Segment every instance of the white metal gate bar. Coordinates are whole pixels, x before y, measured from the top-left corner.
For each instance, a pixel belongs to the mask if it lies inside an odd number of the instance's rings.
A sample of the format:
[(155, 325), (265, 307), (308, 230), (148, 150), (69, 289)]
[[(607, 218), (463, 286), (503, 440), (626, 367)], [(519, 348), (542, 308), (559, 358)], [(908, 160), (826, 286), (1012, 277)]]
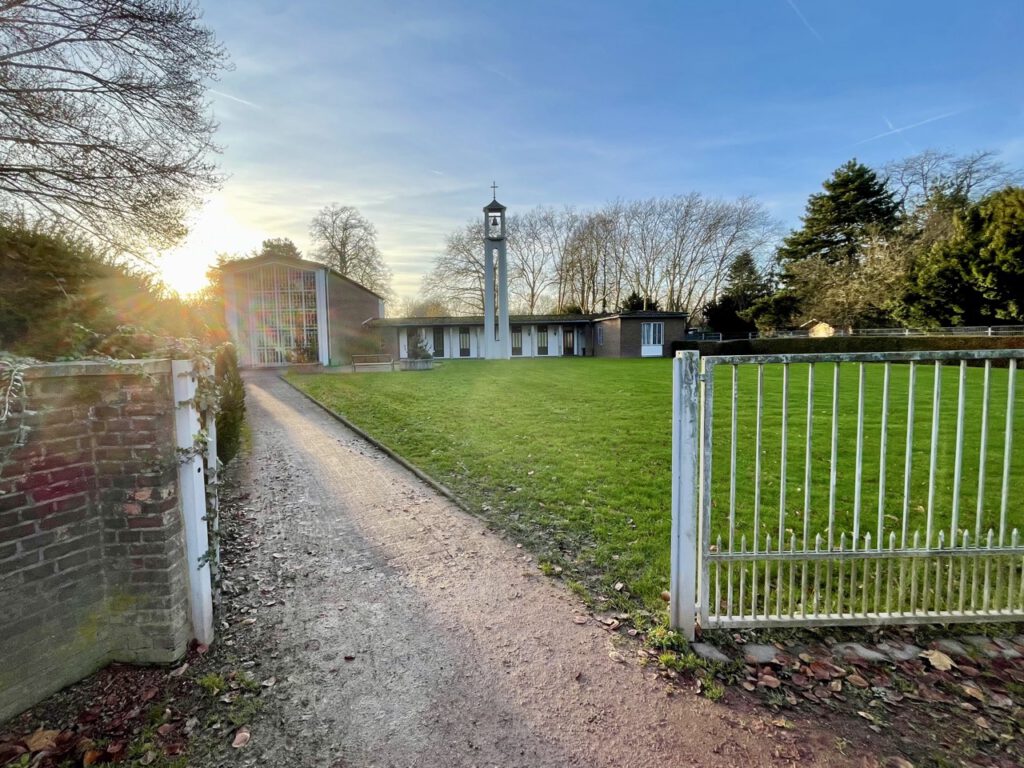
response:
[[(674, 362), (672, 623), (692, 637), (692, 614), (706, 627), (794, 624), (858, 624), (983, 620), (1018, 620), (1024, 616), (1024, 552), (1017, 527), (1024, 521), (1024, 501), (1010, 486), (1024, 488), (1024, 419), (1015, 412), (1018, 361), (1024, 358), (1024, 349), (800, 355), (717, 356), (700, 359), (696, 352), (680, 352)], [(716, 380), (730, 388), (728, 400), (715, 410), (716, 368), (729, 367), (729, 377)], [(931, 368), (931, 408), (924, 408), (929, 392), (917, 382), (922, 368)], [(995, 458), (1000, 461), (1000, 484), (986, 483), (986, 472)], [(963, 520), (964, 500), (975, 493), (974, 522)], [(831, 366), (831, 386), (815, 387), (824, 367)], [(727, 440), (716, 440), (716, 423), (728, 418)], [(791, 408), (790, 399), (803, 386), (805, 408)], [(1002, 422), (1002, 443), (989, 437), (993, 420)], [(763, 504), (777, 496), (777, 520)], [(795, 366), (806, 366), (806, 384), (796, 375)], [(903, 451), (890, 449), (902, 430)], [(956, 386), (955, 404), (942, 391)], [(1005, 405), (992, 394), (1005, 386)], [(855, 367), (855, 385), (842, 374)], [(976, 472), (977, 483), (966, 480), (966, 472)], [(729, 466), (723, 481), (716, 467)], [(695, 546), (684, 545), (692, 530)], [(700, 483), (690, 482), (696, 466)], [(756, 368), (756, 383), (745, 374)]]

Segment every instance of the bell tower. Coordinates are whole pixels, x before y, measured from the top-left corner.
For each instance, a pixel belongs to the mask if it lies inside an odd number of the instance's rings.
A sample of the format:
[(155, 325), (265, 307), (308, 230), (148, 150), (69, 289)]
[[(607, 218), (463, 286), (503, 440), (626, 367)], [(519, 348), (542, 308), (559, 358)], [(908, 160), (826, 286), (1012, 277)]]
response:
[[(508, 276), (506, 246), (506, 208), (496, 200), (497, 184), (492, 184), (492, 201), (483, 208), (484, 216), (485, 277), (483, 355), (485, 359), (511, 359), (511, 345), (508, 303)], [(497, 276), (494, 270), (497, 265)]]

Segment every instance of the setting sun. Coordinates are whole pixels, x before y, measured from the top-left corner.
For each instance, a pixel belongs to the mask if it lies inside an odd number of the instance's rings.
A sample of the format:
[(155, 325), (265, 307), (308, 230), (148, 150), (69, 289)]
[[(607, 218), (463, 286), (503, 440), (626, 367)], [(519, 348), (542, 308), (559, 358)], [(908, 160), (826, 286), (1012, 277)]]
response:
[(189, 234), (179, 246), (154, 258), (160, 278), (172, 289), (184, 296), (200, 291), (206, 284), (206, 271), (215, 261), (218, 253), (244, 254), (256, 247), (268, 234), (241, 223), (232, 215), (229, 205), (223, 196), (218, 195), (210, 199), (188, 219)]

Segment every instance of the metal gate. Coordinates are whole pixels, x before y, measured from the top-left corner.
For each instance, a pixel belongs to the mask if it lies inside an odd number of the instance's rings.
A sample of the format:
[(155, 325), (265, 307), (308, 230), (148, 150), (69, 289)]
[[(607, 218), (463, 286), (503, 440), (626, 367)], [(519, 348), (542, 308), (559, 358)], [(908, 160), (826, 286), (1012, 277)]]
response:
[(695, 620), (704, 628), (779, 625), (823, 625), (1017, 620), (1024, 618), (1024, 551), (1018, 530), (1024, 523), (1024, 408), (1015, 408), (1021, 386), (1016, 370), (1024, 350), (956, 351), (699, 357), (696, 351), (679, 352), (673, 362), (671, 624), (693, 639)]

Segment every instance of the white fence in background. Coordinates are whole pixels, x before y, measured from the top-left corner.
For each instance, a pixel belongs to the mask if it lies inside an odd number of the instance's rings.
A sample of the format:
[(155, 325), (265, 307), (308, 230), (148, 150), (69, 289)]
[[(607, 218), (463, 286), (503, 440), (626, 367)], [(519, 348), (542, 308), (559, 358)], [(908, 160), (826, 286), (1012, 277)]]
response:
[[(1018, 407), (1018, 365), (1024, 350), (956, 351), (699, 357), (696, 351), (679, 352), (673, 362), (672, 558), (670, 615), (672, 624), (693, 639), (695, 619), (705, 628), (780, 625), (824, 625), (1019, 620), (1024, 619), (1024, 552), (1018, 528), (1024, 521), (1024, 411)], [(715, 404), (715, 387), (726, 389), (726, 400)]]

